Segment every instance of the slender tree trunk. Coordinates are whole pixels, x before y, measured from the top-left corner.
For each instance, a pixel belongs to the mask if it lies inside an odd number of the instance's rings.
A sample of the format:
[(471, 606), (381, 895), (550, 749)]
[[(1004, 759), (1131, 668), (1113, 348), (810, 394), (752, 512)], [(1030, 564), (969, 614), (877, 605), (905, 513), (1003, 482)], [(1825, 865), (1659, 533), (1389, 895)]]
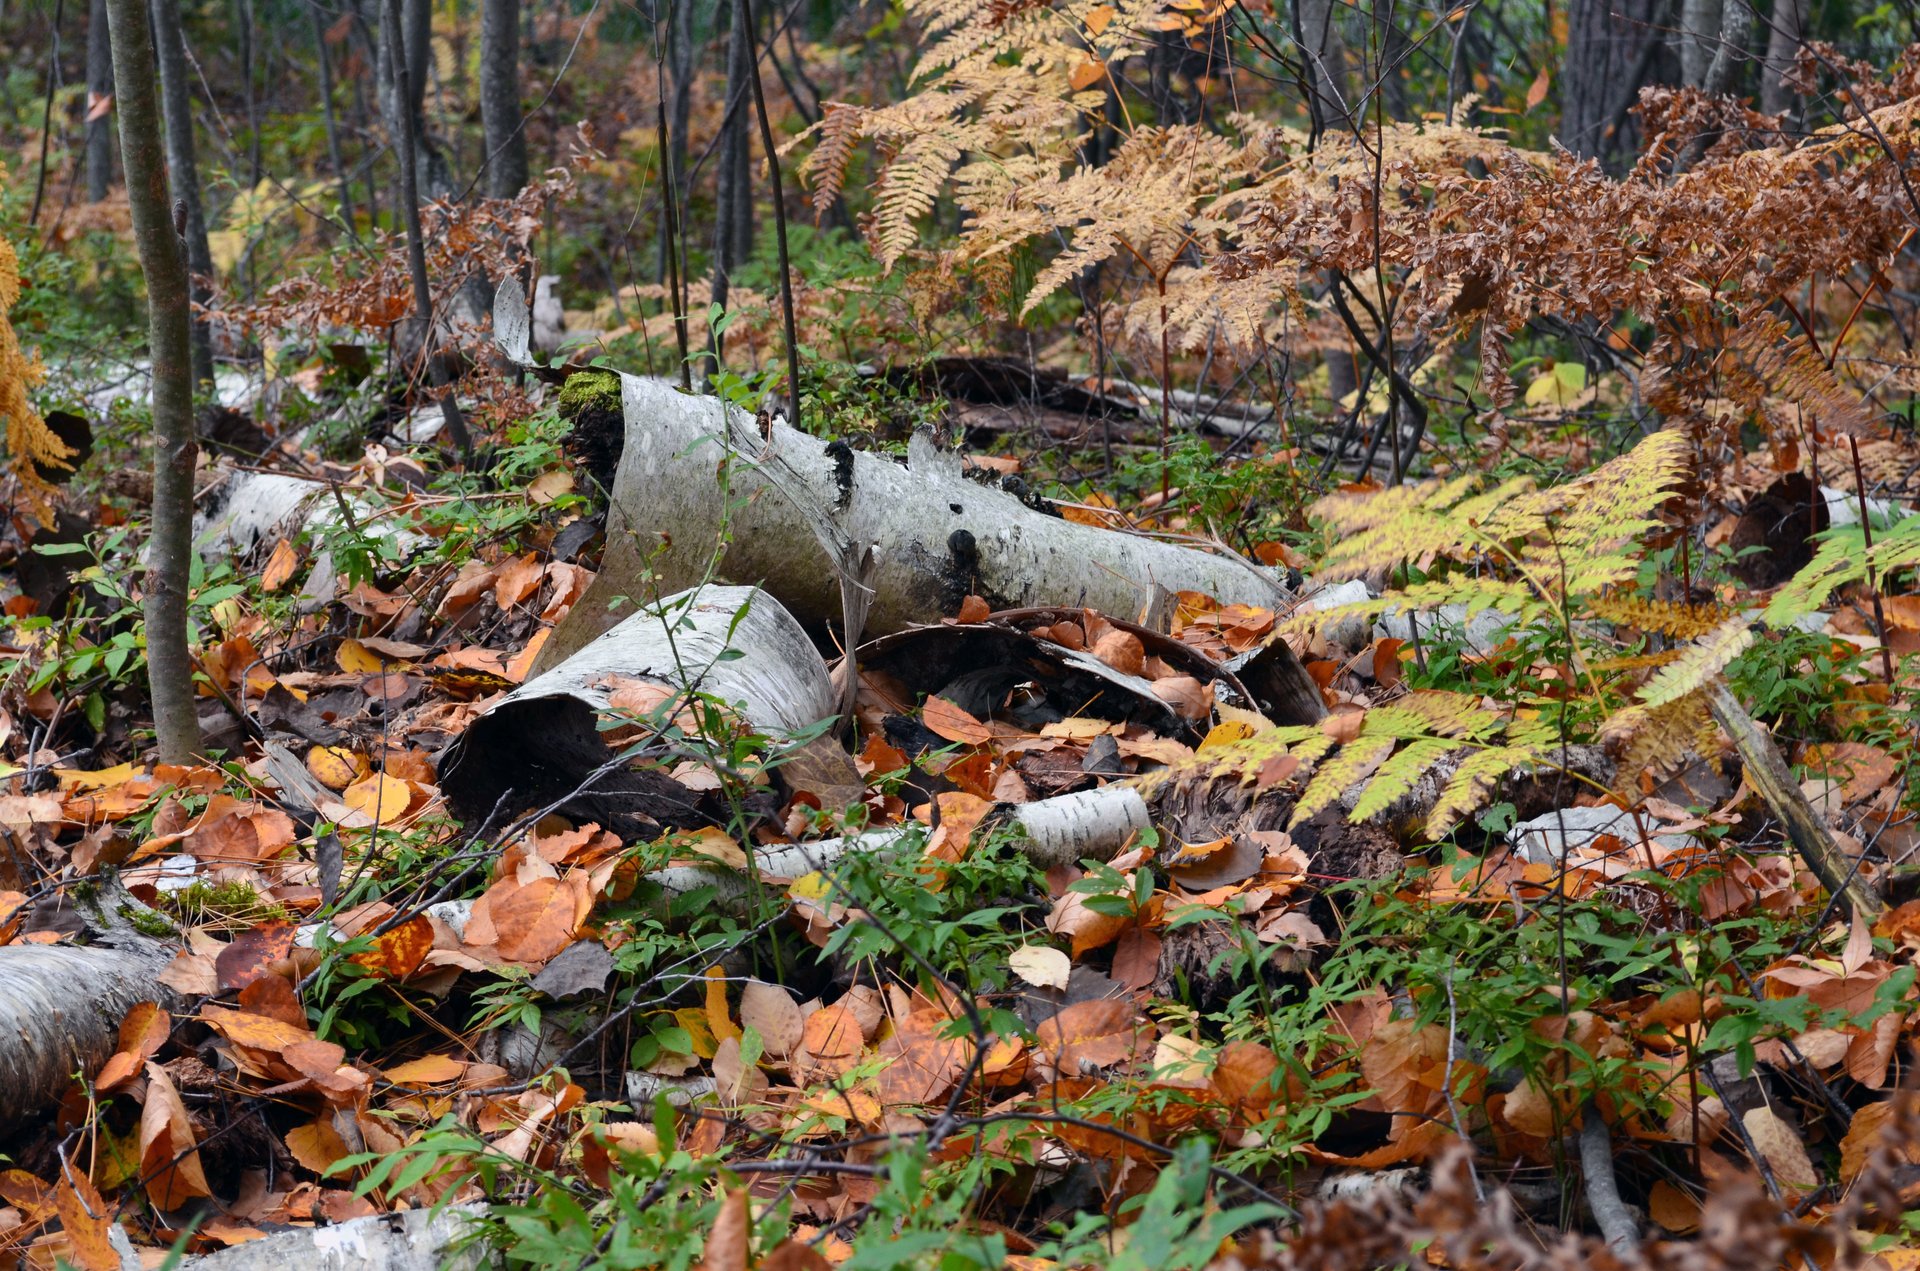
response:
[(1635, 149), (1636, 137), (1627, 109), (1637, 100), (1639, 89), (1649, 81), (1660, 38), (1661, 0), (1571, 0), (1567, 8), (1568, 38), (1560, 75), (1562, 110), (1559, 140), (1576, 154), (1599, 157), (1615, 163)]
[(106, 198), (112, 178), (112, 117), (109, 112), (93, 117), (102, 102), (114, 93), (112, 59), (105, 0), (92, 0), (88, 30), (87, 59), (88, 121), (86, 125), (85, 168), (88, 201), (96, 203)]
[[(735, 207), (751, 177), (744, 156), (749, 108), (747, 102), (748, 55), (742, 8), (738, 4), (731, 6), (732, 11), (727, 50), (726, 104), (717, 151), (719, 155), (711, 294), (711, 303), (724, 309), (728, 301), (731, 271), (741, 262)], [(717, 330), (712, 334), (709, 375), (717, 371), (723, 360), (724, 340)]]
[(334, 101), (331, 61), (327, 45), (325, 28), (318, 6), (308, 6), (314, 39), (320, 85), (320, 93), (329, 159), (338, 186), (342, 217), (351, 233), (355, 222), (355, 216), (352, 189), (344, 165)]
[(674, 271), (676, 258), (685, 260), (681, 243), (674, 242), (672, 236), (676, 227), (683, 224), (688, 204), (686, 183), (689, 149), (693, 47), (692, 26), (694, 14), (691, 0), (662, 0), (667, 14), (667, 65), (671, 86), (671, 104), (668, 116), (665, 179), (672, 183), (675, 226), (669, 226), (663, 218), (658, 271), (663, 282)]
[(518, 68), (519, 48), (519, 0), (481, 0), (482, 14), (480, 73), (480, 100), (484, 134), (487, 194), (496, 198), (509, 198), (519, 193), (528, 181), (528, 161), (522, 114)]
[(1713, 95), (1720, 95), (1734, 90), (1741, 69), (1748, 60), (1747, 46), (1751, 35), (1753, 12), (1751, 0), (1725, 0), (1716, 48), (1701, 86), (1704, 92)]
[[(1722, 21), (1723, 0), (1682, 0), (1680, 29), (1676, 37), (1681, 67), (1682, 83), (1687, 86), (1698, 88), (1704, 85), (1708, 69), (1712, 62)], [(1732, 0), (1737, 8), (1741, 0)]]
[[(151, 9), (166, 135), (166, 172), (170, 180), (174, 208), (183, 218), (187, 264), (191, 274), (210, 281), (214, 276), (200, 189), (194, 141), (194, 121), (188, 85), (188, 69), (183, 29), (180, 21), (179, 0), (153, 0)], [(191, 322), (192, 371), (194, 384), (211, 386), (214, 376), (211, 336), (204, 316)], [(192, 282), (192, 302), (204, 306), (212, 300), (205, 283)], [(117, 54), (115, 60), (116, 83), (122, 79)], [(143, 77), (153, 59), (141, 63)]]
[(1344, 58), (1334, 16), (1334, 0), (1293, 0), (1291, 13), (1293, 39), (1306, 68), (1311, 131), (1315, 137), (1329, 130), (1343, 130), (1351, 126), (1350, 110), (1342, 95)]
[[(435, 355), (433, 305), (424, 256), (423, 228), (420, 215), (416, 164), (410, 161), (417, 152), (411, 111), (401, 110), (395, 118), (400, 128), (393, 142), (400, 155), (401, 210), (406, 233), (410, 277), (414, 294), (416, 339), (411, 341), (436, 388), (446, 388), (445, 372)], [(397, 100), (406, 101), (412, 95), (402, 37), (400, 7), (405, 0), (383, 0), (383, 36), (395, 84)], [(471, 439), (453, 394), (449, 390), (440, 397), (447, 435), (464, 455), (472, 453)]]
[[(376, 102), (382, 101), (381, 86), (387, 78), (381, 68), (382, 60), (379, 54), (379, 46), (367, 21), (361, 0), (348, 0), (352, 21), (352, 30), (359, 39), (362, 65), (374, 71), (374, 94)], [(374, 111), (369, 105), (364, 73), (353, 76), (353, 92), (356, 127), (362, 137), (371, 136)], [(376, 153), (365, 160), (366, 194), (370, 223), (378, 226), (381, 206), (377, 158)]]
[(148, 671), (160, 759), (172, 763), (188, 763), (201, 748), (188, 639), (188, 590), (192, 552), (192, 493), (197, 446), (194, 426), (191, 340), (192, 314), (187, 270), (168, 197), (167, 168), (152, 72), (155, 56), (144, 0), (107, 0), (121, 144), (132, 220), (148, 297), (154, 443), (154, 476), (145, 605)]
[(1793, 69), (1797, 53), (1803, 39), (1807, 14), (1807, 0), (1777, 0), (1770, 21), (1761, 81), (1761, 109), (1769, 114), (1784, 115), (1800, 106), (1800, 99), (1785, 79)]

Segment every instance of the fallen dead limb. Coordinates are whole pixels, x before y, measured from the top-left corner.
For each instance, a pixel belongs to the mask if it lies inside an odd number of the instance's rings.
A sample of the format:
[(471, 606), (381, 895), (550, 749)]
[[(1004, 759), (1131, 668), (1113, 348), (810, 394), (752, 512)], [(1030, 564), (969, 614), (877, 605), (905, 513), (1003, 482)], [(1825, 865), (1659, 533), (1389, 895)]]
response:
[[(805, 623), (838, 622), (843, 612), (841, 582), (848, 560), (875, 551), (867, 631), (880, 635), (952, 614), (968, 594), (982, 595), (994, 609), (1067, 602), (1126, 617), (1140, 611), (1158, 585), (1169, 591), (1195, 590), (1225, 601), (1282, 607), (1291, 597), (1273, 573), (1231, 554), (1066, 521), (1045, 506), (965, 473), (961, 458), (922, 442), (910, 447), (908, 464), (818, 439), (775, 419), (761, 421), (715, 397), (687, 395), (665, 382), (623, 374), (610, 381), (600, 412), (618, 411), (626, 433), (611, 498), (604, 563), (593, 585), (556, 629), (534, 668), (540, 671), (571, 656), (617, 621), (616, 597), (645, 597), (684, 588), (710, 575), (762, 585)], [(504, 355), (525, 365), (528, 321), (525, 294), (511, 279), (496, 294), (495, 330)]]
[(138, 933), (118, 910), (122, 904), (145, 910), (117, 885), (108, 885), (97, 899), (81, 904), (95, 943), (85, 945), (16, 943), (0, 946), (0, 1090), (0, 1134), (8, 1133), (59, 1104), (77, 1072), (96, 1070), (118, 1045), (120, 1024), (131, 1007), (145, 1000), (171, 1005), (174, 995), (154, 978), (172, 960), (173, 945)]

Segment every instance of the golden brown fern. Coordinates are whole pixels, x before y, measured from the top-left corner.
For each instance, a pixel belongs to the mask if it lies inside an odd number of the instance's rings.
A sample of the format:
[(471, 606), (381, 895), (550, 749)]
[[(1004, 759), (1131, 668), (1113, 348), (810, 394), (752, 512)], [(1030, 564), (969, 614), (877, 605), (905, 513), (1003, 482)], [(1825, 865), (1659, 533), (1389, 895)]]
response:
[[(70, 470), (73, 450), (54, 434), (31, 401), (31, 391), (45, 373), (38, 357), (22, 348), (8, 316), (21, 295), (18, 259), (12, 244), (0, 236), (0, 427), (4, 427), (6, 468), (17, 485), (25, 512), (43, 522), (51, 515), (52, 487), (42, 474), (42, 469)], [(0, 180), (5, 180), (5, 169), (0, 166)]]

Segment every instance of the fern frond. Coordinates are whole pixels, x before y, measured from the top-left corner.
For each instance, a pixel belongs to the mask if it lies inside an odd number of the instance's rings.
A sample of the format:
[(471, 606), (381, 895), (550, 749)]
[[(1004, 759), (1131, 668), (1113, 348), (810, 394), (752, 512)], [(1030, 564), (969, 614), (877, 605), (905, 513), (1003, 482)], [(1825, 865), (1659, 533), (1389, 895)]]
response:
[(1630, 705), (1614, 713), (1603, 725), (1599, 737), (1619, 754), (1615, 789), (1633, 799), (1641, 794), (1636, 785), (1642, 773), (1650, 774), (1657, 780), (1670, 775), (1695, 756), (1717, 762), (1719, 749), (1718, 730), (1708, 707), (1705, 693), (1696, 690), (1658, 706)]
[(826, 215), (843, 189), (854, 146), (862, 133), (867, 114), (863, 108), (838, 102), (828, 102), (821, 119), (814, 127), (819, 139), (799, 171), (812, 185), (811, 203), (817, 219)]
[(1520, 765), (1536, 761), (1540, 756), (1534, 748), (1522, 746), (1500, 746), (1473, 751), (1463, 761), (1428, 814), (1426, 833), (1429, 841), (1437, 841), (1443, 838), (1464, 818), (1480, 809), (1505, 775)]
[(1350, 819), (1357, 824), (1388, 809), (1399, 799), (1409, 793), (1425, 774), (1460, 747), (1448, 739), (1428, 737), (1416, 740), (1394, 753), (1374, 774), (1350, 814)]
[(1870, 572), (1883, 580), (1898, 570), (1920, 566), (1920, 515), (1904, 517), (1883, 530), (1876, 530), (1871, 551), (1866, 548), (1861, 527), (1854, 525), (1830, 531), (1810, 562), (1772, 597), (1763, 615), (1768, 626), (1785, 627), (1802, 617), (1825, 608), (1830, 597), (1843, 586), (1866, 579)]
[(1675, 639), (1691, 640), (1706, 634), (1729, 618), (1729, 611), (1722, 605), (1697, 605), (1647, 599), (1620, 591), (1590, 596), (1585, 607), (1590, 614), (1616, 626), (1656, 633)]
[[(17, 482), (25, 512), (42, 523), (50, 518), (53, 488), (42, 474), (42, 469), (70, 470), (74, 451), (51, 430), (31, 400), (31, 391), (45, 373), (39, 358), (23, 350), (8, 317), (20, 294), (18, 259), (12, 244), (0, 235), (0, 426), (4, 427), (5, 467)], [(0, 166), (0, 180), (4, 180), (5, 168)]]
[(1754, 637), (1752, 628), (1744, 617), (1736, 615), (1681, 652), (1680, 656), (1658, 673), (1639, 693), (1640, 701), (1649, 708), (1664, 706), (1700, 689), (1752, 644)]
[(1347, 789), (1370, 776), (1385, 763), (1397, 744), (1394, 739), (1362, 737), (1342, 747), (1336, 755), (1319, 766), (1293, 810), (1290, 825), (1298, 825), (1335, 801)]

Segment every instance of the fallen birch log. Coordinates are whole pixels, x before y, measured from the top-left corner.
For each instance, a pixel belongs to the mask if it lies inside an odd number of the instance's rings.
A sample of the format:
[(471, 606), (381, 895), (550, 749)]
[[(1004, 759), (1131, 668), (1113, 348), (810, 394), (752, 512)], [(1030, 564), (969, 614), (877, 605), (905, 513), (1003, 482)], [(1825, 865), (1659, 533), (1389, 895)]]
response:
[[(517, 806), (538, 806), (567, 796), (614, 756), (597, 729), (600, 717), (612, 710), (636, 708), (620, 690), (658, 684), (675, 697), (695, 690), (732, 705), (754, 730), (775, 737), (791, 736), (835, 715), (838, 703), (825, 664), (800, 625), (775, 598), (754, 587), (709, 585), (684, 591), (638, 610), (564, 661), (530, 679), (489, 708), (448, 748), (441, 767), (441, 789), (455, 814), (467, 820), (488, 815), (504, 792), (512, 788)], [(630, 788), (635, 774), (611, 771), (593, 784), (592, 795), (605, 799), (627, 791), (640, 799), (653, 792)]]
[(144, 1000), (172, 1006), (175, 996), (155, 979), (171, 960), (175, 950), (167, 943), (139, 934), (110, 906), (139, 904), (114, 885), (103, 902), (90, 906), (89, 926), (96, 934), (93, 944), (11, 944), (0, 947), (0, 1091), (0, 1136), (9, 1133), (58, 1105), (77, 1072), (93, 1072), (117, 1049), (120, 1024), (130, 1008)]
[(478, 1268), (499, 1265), (499, 1258), (484, 1246), (471, 1242), (471, 1222), (481, 1212), (479, 1206), (455, 1206), (357, 1218), (324, 1227), (285, 1230), (207, 1255), (186, 1258), (177, 1265), (192, 1271), (474, 1271)]
[[(775, 418), (764, 423), (715, 397), (687, 395), (665, 382), (620, 373), (596, 410), (618, 411), (626, 432), (611, 495), (605, 559), (595, 582), (551, 635), (534, 670), (559, 664), (615, 623), (617, 597), (642, 599), (684, 588), (716, 571), (721, 578), (763, 586), (804, 622), (823, 623), (841, 618), (844, 562), (876, 550), (866, 631), (877, 636), (953, 614), (967, 594), (979, 594), (995, 609), (1070, 603), (1125, 617), (1140, 612), (1155, 587), (1202, 592), (1229, 603), (1282, 606), (1290, 595), (1272, 572), (1231, 554), (1071, 522), (964, 473), (961, 457), (916, 444), (905, 467), (884, 456), (826, 443)], [(495, 332), (505, 357), (526, 365), (528, 320), (524, 291), (509, 279), (496, 295)]]

